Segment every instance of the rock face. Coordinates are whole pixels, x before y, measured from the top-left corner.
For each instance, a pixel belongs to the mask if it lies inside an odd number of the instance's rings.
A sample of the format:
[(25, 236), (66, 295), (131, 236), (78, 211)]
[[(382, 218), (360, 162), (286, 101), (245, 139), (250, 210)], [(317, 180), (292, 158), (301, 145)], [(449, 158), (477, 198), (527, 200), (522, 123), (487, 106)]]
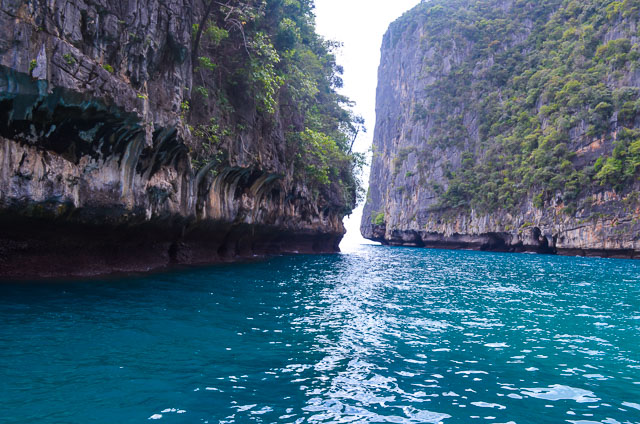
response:
[[(639, 163), (630, 142), (640, 148), (638, 95), (640, 86), (638, 2), (566, 1), (451, 0), (447, 1), (424, 2), (391, 25), (383, 40), (377, 97), (377, 122), (375, 130), (370, 186), (361, 227), (363, 237), (390, 245), (640, 258)], [(624, 44), (615, 65), (607, 49)], [(601, 94), (579, 97), (597, 88)]]
[(276, 112), (271, 122), (264, 122), (253, 116), (229, 147), (227, 164), (216, 173), (192, 167), (190, 150), (184, 142), (191, 136), (184, 114), (184, 104), (192, 88), (193, 73), (191, 51), (193, 25), (203, 12), (201, 3), (188, 0), (73, 1), (5, 0), (0, 9), (0, 277), (84, 275), (147, 270), (175, 264), (198, 264), (283, 252), (336, 252), (344, 231), (342, 221), (346, 205), (325, 204), (302, 182), (296, 181), (283, 149), (285, 124)]

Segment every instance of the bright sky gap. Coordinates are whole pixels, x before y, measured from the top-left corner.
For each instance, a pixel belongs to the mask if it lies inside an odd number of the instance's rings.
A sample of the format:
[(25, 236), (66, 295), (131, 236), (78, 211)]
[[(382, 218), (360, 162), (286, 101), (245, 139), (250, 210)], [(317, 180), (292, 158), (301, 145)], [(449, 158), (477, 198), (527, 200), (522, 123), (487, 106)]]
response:
[[(380, 0), (316, 0), (316, 15), (317, 31), (328, 39), (340, 41), (344, 44), (338, 55), (338, 63), (344, 67), (344, 86), (341, 92), (356, 103), (354, 111), (365, 118), (367, 133), (360, 134), (354, 148), (357, 152), (367, 152), (371, 146), (375, 121), (375, 98), (377, 83), (377, 72), (380, 59), (380, 49), (383, 36), (391, 22), (419, 3), (419, 0), (396, 0), (392, 2)], [(361, 237), (359, 229), (362, 212), (362, 204), (345, 220), (347, 233), (341, 245), (343, 250), (347, 250), (351, 247), (368, 242)], [(365, 174), (364, 183), (368, 185), (368, 168)]]

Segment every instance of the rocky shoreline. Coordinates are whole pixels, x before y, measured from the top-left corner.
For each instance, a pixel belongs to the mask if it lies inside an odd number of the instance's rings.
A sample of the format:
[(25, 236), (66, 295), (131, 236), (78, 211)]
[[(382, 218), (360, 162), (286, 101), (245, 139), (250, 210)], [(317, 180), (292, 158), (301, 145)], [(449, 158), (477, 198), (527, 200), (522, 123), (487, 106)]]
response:
[[(203, 101), (204, 86), (195, 87), (192, 57), (194, 24), (208, 16), (201, 3), (186, 0), (122, 2), (89, 2), (77, 0), (48, 2), (4, 2), (0, 11), (0, 258), (0, 278), (91, 276), (120, 272), (146, 271), (176, 265), (209, 264), (272, 254), (336, 252), (345, 231), (341, 219), (354, 206), (333, 186), (320, 190), (304, 178), (294, 162), (300, 147), (292, 146), (290, 131), (304, 131), (304, 113), (276, 103), (269, 112), (259, 112), (255, 102), (233, 84), (216, 86), (218, 98)], [(238, 49), (238, 63), (249, 59), (245, 49)], [(216, 85), (203, 75), (201, 68), (196, 76)], [(237, 97), (226, 96), (224, 88)]]
[(549, 254), (553, 255), (608, 258), (621, 259), (640, 259), (640, 251), (635, 249), (618, 249), (576, 248), (558, 247), (548, 243), (544, 237), (537, 240), (532, 238), (526, 244), (524, 240), (518, 238), (514, 239), (510, 233), (492, 233), (475, 235), (455, 234), (448, 236), (436, 233), (419, 233), (411, 231), (400, 234), (395, 232), (388, 238), (382, 234), (370, 236), (370, 240), (379, 242), (384, 245), (393, 246), (415, 247), (433, 249), (486, 251), (493, 252)]
[[(596, 105), (590, 105), (581, 97), (561, 97), (551, 85), (558, 77), (534, 59), (542, 45), (534, 41), (555, 39), (546, 23), (551, 20), (564, 31), (575, 23), (563, 14), (572, 2), (556, 0), (545, 6), (534, 2), (489, 1), (483, 8), (478, 2), (462, 0), (421, 3), (391, 25), (383, 40), (376, 101), (376, 118), (370, 186), (360, 228), (363, 237), (390, 245), (631, 258), (640, 258), (640, 169), (630, 162), (635, 150), (626, 146), (640, 137), (640, 109), (628, 109), (639, 102), (640, 72), (630, 59), (614, 68), (595, 53), (576, 56), (597, 63), (601, 73), (597, 82), (601, 95), (610, 100), (610, 116), (595, 130)], [(601, 55), (612, 45), (637, 46), (637, 13), (609, 14), (589, 43)], [(596, 83), (579, 74), (582, 68), (568, 64), (567, 74), (573, 72), (569, 86), (579, 93), (590, 92)], [(505, 40), (484, 45), (493, 35), (478, 28), (514, 21), (519, 23), (505, 33)], [(577, 14), (576, 19), (587, 21), (605, 13), (606, 3), (598, 2)], [(626, 103), (612, 100), (627, 92), (634, 93)], [(536, 8), (540, 21), (530, 21), (530, 12)], [(496, 72), (502, 72), (500, 82), (495, 81)], [(556, 48), (561, 49), (566, 45), (558, 42)], [(497, 14), (506, 20), (493, 20)]]
[(93, 277), (112, 274), (146, 272), (185, 266), (214, 264), (248, 260), (280, 254), (299, 253), (336, 253), (343, 233), (323, 234), (286, 231), (279, 227), (240, 225), (231, 225), (220, 222), (195, 223), (179, 222), (151, 222), (135, 226), (128, 224), (120, 226), (91, 225), (36, 219), (7, 219), (3, 217), (0, 221), (0, 279), (19, 279), (75, 277)]

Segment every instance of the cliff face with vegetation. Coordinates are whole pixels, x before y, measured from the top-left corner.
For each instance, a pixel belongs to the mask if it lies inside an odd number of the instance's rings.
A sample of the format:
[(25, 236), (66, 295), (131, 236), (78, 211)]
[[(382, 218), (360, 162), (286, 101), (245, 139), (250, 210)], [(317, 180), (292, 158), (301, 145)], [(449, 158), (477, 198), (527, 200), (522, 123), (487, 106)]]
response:
[(9, 0), (0, 6), (0, 277), (87, 274), (150, 269), (175, 264), (198, 264), (268, 253), (336, 251), (343, 234), (342, 218), (353, 208), (359, 188), (355, 176), (360, 160), (349, 153), (350, 138), (356, 130), (353, 116), (344, 108), (349, 102), (334, 92), (341, 82), (332, 49), (336, 46), (315, 34), (311, 0), (253, 0), (221, 2), (196, 0), (67, 0), (63, 1)]
[(377, 115), (370, 186), (361, 229), (365, 238), (398, 245), (633, 257), (640, 256), (640, 1), (562, 0), (527, 1), (497, 0), (437, 0), (422, 3), (391, 25), (383, 41), (377, 98)]

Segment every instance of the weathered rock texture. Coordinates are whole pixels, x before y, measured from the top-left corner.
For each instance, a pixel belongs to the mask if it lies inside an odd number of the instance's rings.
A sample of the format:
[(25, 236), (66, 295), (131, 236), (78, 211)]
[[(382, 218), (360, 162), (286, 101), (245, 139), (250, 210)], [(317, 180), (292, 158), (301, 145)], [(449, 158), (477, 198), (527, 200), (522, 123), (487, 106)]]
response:
[[(614, 190), (610, 184), (590, 183), (574, 200), (575, 208), (567, 211), (564, 191), (555, 190), (535, 207), (534, 196), (539, 192), (530, 188), (525, 197), (513, 207), (479, 210), (469, 204), (452, 206), (443, 201), (443, 194), (451, 185), (451, 174), (462, 173), (464, 152), (470, 152), (477, 160), (484, 156), (496, 138), (484, 136), (479, 127), (484, 118), (482, 109), (477, 107), (479, 94), (471, 90), (459, 94), (458, 104), (450, 108), (428, 91), (446, 77), (450, 78), (464, 66), (472, 70), (470, 86), (475, 87), (492, 77), (494, 54), (473, 55), (475, 41), (460, 33), (454, 22), (445, 20), (441, 26), (427, 25), (430, 19), (443, 19), (438, 13), (447, 2), (423, 3), (391, 25), (383, 40), (377, 97), (377, 122), (375, 130), (370, 186), (360, 231), (365, 238), (392, 245), (443, 248), (590, 255), (627, 258), (640, 258), (640, 203), (637, 198), (640, 187), (637, 176)], [(619, 123), (615, 112), (604, 135), (595, 137), (587, 134), (585, 121), (571, 130), (567, 143), (572, 165), (588, 172), (599, 157), (608, 157), (614, 149)], [(452, 1), (449, 6), (465, 8), (474, 3), (482, 10), (483, 4), (501, 7), (514, 27), (508, 38), (500, 40), (506, 49), (526, 44), (535, 23), (530, 19), (509, 15), (515, 4), (532, 9), (534, 3), (506, 1)], [(611, 30), (601, 30), (601, 43), (626, 37), (637, 49), (639, 16), (636, 12), (619, 17), (615, 14)], [(633, 64), (608, 80), (609, 88), (627, 87), (640, 88), (640, 71)], [(438, 123), (438, 115), (459, 116), (457, 128)], [(566, 8), (569, 1), (554, 1), (555, 5), (543, 22)], [(434, 34), (434, 26), (448, 42), (434, 45), (427, 42)], [(533, 106), (534, 114), (546, 104), (542, 98)], [(443, 130), (450, 143), (433, 143), (436, 137), (443, 138)], [(627, 126), (638, 128), (637, 114)], [(502, 89), (498, 86), (494, 91), (499, 98)], [(525, 48), (523, 54), (532, 53)]]
[(284, 137), (277, 113), (269, 127), (255, 120), (238, 137), (238, 142), (229, 148), (229, 165), (214, 176), (206, 170), (196, 175), (184, 139), (189, 136), (180, 109), (192, 85), (191, 34), (198, 3), (187, 0), (102, 0), (46, 1), (2, 0), (0, 10), (0, 278), (70, 275), (91, 275), (114, 272), (142, 271), (174, 264), (199, 264), (279, 252), (335, 252), (343, 235), (343, 209), (320, 204), (312, 192), (294, 178), (282, 155)]

